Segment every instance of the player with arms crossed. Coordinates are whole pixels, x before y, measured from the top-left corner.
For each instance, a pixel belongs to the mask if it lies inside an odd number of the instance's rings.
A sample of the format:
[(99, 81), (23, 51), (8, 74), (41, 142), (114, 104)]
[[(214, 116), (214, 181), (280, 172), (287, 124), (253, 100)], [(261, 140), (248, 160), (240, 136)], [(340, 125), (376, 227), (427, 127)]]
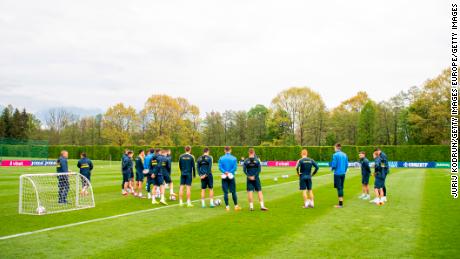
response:
[(369, 165), (369, 161), (366, 157), (366, 155), (364, 151), (360, 151), (359, 154), (360, 161), (359, 162), (361, 166), (362, 184), (362, 193), (360, 197), (359, 195), (359, 198), (364, 200), (368, 200), (370, 199), (369, 188), (369, 180), (371, 172), (370, 166)]
[[(92, 162), (87, 156), (85, 152), (82, 152), (80, 155), (81, 159), (78, 161), (77, 166), (80, 170), (80, 174), (84, 176), (84, 177), (88, 179), (88, 182), (90, 182), (91, 178), (91, 171), (92, 171), (94, 167)], [(85, 181), (83, 181), (82, 185), (82, 189), (80, 193), (82, 195), (88, 195), (87, 189), (88, 187), (88, 183)]]
[(229, 190), (232, 194), (232, 198), (234, 203), (234, 208), (236, 212), (242, 209), (238, 204), (236, 189), (236, 185), (234, 177), (237, 169), (237, 159), (231, 153), (231, 147), (227, 146), (224, 148), (225, 154), (218, 160), (219, 170), (221, 171), (222, 185), (222, 189), (224, 193), (224, 199), (226, 206), (226, 210), (228, 211), (230, 210), (228, 196)]
[(262, 189), (260, 180), (259, 175), (261, 171), (261, 164), (259, 159), (255, 157), (255, 152), (253, 148), (250, 148), (248, 152), (249, 156), (243, 163), (243, 170), (247, 177), (247, 187), (248, 199), (250, 208), (250, 212), (254, 210), (253, 197), (253, 191), (257, 191), (260, 204), (262, 211), (268, 211), (268, 208), (265, 207), (264, 204)]
[(214, 202), (213, 198), (214, 194), (213, 189), (213, 179), (212, 170), (213, 160), (212, 156), (209, 155), (209, 148), (205, 147), (203, 151), (203, 155), (198, 158), (197, 161), (197, 170), (201, 180), (201, 198), (202, 208), (206, 208), (205, 199), (205, 195), (206, 189), (209, 189), (210, 204), (210, 208), (214, 208)]
[[(316, 162), (312, 159), (308, 157), (308, 151), (304, 148), (301, 153), (302, 158), (297, 161), (296, 170), (299, 177), (299, 188), (302, 192), (303, 200), (304, 200), (304, 204), (303, 208), (314, 208), (314, 197), (312, 189), (312, 177), (318, 172), (319, 168)], [(312, 168), (315, 168), (313, 172), (312, 174)]]
[(334, 173), (334, 186), (337, 190), (339, 203), (334, 207), (336, 208), (343, 208), (344, 185), (345, 177), (348, 167), (348, 158), (346, 154), (341, 150), (342, 146), (338, 142), (335, 146), (335, 152), (332, 158), (331, 167), (331, 168)]
[(192, 175), (193, 173), (193, 177), (196, 177), (196, 173), (195, 160), (194, 156), (191, 153), (191, 147), (186, 145), (185, 149), (185, 153), (179, 157), (179, 166), (181, 173), (180, 183), (179, 196), (179, 205), (183, 207), (183, 195), (184, 187), (186, 187), (187, 207), (193, 207), (193, 204), (191, 202), (191, 193)]

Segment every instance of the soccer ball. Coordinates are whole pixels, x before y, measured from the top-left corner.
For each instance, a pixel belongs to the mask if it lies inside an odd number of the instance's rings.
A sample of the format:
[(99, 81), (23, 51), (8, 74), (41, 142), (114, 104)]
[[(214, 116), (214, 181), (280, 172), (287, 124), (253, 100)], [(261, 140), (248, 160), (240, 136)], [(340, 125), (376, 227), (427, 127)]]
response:
[(45, 214), (46, 212), (45, 208), (43, 206), (39, 206), (36, 210), (37, 214), (42, 215), (40, 214)]
[(176, 196), (174, 195), (170, 195), (170, 197), (169, 197), (171, 201), (175, 201), (176, 200)]
[(220, 206), (221, 204), (221, 200), (220, 199), (216, 199), (215, 201), (214, 199), (214, 205), (216, 206)]

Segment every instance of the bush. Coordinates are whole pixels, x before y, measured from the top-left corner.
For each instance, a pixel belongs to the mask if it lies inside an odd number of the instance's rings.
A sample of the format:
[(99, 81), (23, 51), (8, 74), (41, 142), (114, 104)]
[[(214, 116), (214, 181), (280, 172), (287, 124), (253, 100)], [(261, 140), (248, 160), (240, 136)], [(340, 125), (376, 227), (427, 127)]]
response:
[[(387, 155), (391, 161), (414, 161), (427, 162), (429, 161), (442, 162), (450, 161), (450, 147), (447, 145), (413, 145), (411, 146), (379, 146)], [(258, 156), (263, 160), (294, 161), (299, 159), (301, 150), (305, 148), (309, 151), (309, 156), (318, 161), (330, 161), (335, 149), (330, 146), (310, 146), (304, 147), (298, 146), (256, 146), (254, 148)], [(81, 152), (86, 152), (91, 159), (100, 160), (111, 160), (116, 161), (120, 160), (123, 152), (126, 148), (131, 149), (136, 153), (141, 149), (147, 150), (149, 146), (128, 146), (124, 147), (103, 145), (95, 146), (84, 146), (56, 145), (48, 147), (48, 153), (50, 158), (57, 158), (61, 150), (65, 150), (69, 151), (69, 158), (74, 159), (78, 159)], [(341, 148), (348, 156), (350, 161), (354, 161), (358, 160), (358, 151), (364, 151), (371, 160), (375, 146), (354, 146), (348, 145)], [(232, 153), (238, 160), (242, 157), (247, 157), (248, 147), (236, 146), (232, 148)], [(210, 151), (215, 161), (224, 154), (224, 146), (210, 146)], [(171, 149), (173, 161), (177, 161), (180, 155), (184, 153), (184, 147), (161, 147)], [(191, 153), (196, 157), (201, 156), (204, 146), (194, 146)], [(18, 154), (19, 147), (11, 150), (11, 155)]]

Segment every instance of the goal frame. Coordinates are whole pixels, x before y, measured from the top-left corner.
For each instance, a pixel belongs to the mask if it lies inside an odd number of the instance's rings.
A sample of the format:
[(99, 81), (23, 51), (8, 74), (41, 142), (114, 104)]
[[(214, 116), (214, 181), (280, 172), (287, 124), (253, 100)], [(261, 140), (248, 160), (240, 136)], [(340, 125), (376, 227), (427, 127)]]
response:
[[(83, 209), (94, 208), (95, 206), (94, 194), (91, 182), (83, 175), (79, 173), (73, 172), (67, 172), (63, 173), (50, 173), (28, 174), (24, 174), (20, 175), (19, 188), (19, 204), (18, 213), (20, 214), (40, 216), (48, 214), (52, 214), (65, 212), (79, 210)], [(75, 192), (76, 198), (75, 196), (76, 205), (74, 208), (52, 211), (41, 214), (39, 213), (32, 213), (23, 211), (23, 187), (24, 181), (28, 181), (32, 184), (36, 197), (37, 209), (40, 205), (40, 197), (35, 182), (30, 177), (43, 176), (47, 176), (56, 177), (60, 175), (76, 175), (76, 190), (80, 189), (79, 188), (81, 178), (85, 179), (89, 184), (87, 188), (90, 190), (91, 196), (93, 203), (92, 205), (83, 206), (79, 207), (79, 192), (77, 191)]]

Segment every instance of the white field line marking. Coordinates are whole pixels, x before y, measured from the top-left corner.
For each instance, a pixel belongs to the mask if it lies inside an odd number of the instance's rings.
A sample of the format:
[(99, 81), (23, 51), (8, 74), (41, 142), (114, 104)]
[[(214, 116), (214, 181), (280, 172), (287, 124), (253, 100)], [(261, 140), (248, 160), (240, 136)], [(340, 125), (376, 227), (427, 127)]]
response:
[[(111, 219), (114, 219), (127, 216), (135, 215), (148, 212), (179, 206), (179, 204), (175, 204), (166, 206), (162, 207), (159, 207), (148, 209), (130, 212), (106, 217), (93, 219), (74, 223), (67, 224), (59, 226), (51, 227), (33, 231), (26, 232), (5, 236), (0, 236), (0, 240), (5, 240), (14, 238), (19, 237), (45, 232), (72, 227), (86, 224), (91, 223), (103, 221)], [(263, 188), (275, 187), (279, 186), (298, 182), (298, 180), (294, 180), (296, 181), (291, 181), (283, 183), (269, 185)], [(315, 177), (317, 178), (322, 177), (328, 175), (332, 175), (329, 173)], [(192, 200), (192, 204), (199, 201), (202, 199)], [(218, 195), (214, 198), (223, 197), (223, 195)], [(237, 192), (238, 193), (246, 192), (246, 190)]]

